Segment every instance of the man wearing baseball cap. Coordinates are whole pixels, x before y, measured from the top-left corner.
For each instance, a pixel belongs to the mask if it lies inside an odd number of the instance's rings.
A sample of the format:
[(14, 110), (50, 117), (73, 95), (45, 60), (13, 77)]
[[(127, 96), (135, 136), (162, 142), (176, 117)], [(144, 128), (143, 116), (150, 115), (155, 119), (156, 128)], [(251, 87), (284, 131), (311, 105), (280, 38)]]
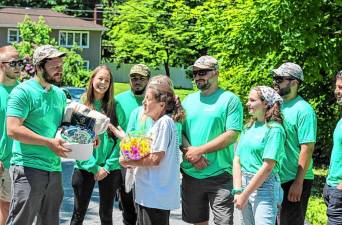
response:
[(288, 62), (283, 64), (278, 68), (272, 71), (274, 83), (274, 87), (283, 98), (284, 102), (281, 109), (284, 119), (284, 127), (287, 135), (285, 145), (285, 156), (279, 173), (284, 193), (284, 198), (281, 206), (280, 217), (280, 225), (303, 225), (314, 176), (312, 168), (312, 155), (316, 141), (317, 123), (316, 115), (311, 105), (298, 95), (298, 90), (300, 86), (304, 81), (304, 75), (300, 66), (294, 63)]
[(52, 225), (59, 225), (59, 211), (63, 196), (63, 192), (61, 170), (61, 161), (60, 156), (65, 157), (68, 150), (62, 146), (64, 142), (60, 139), (54, 138), (58, 127), (61, 125), (64, 109), (66, 105), (66, 97), (62, 90), (52, 84), (61, 83), (63, 63), (62, 57), (66, 54), (49, 45), (43, 45), (35, 49), (33, 56), (33, 62), (36, 72), (34, 78), (20, 84), (12, 91), (8, 101), (7, 114), (7, 130), (8, 136), (14, 139), (12, 151), (13, 155), (11, 161), (11, 165), (10, 169), (13, 187), (13, 191), (11, 205), (7, 224), (14, 225), (31, 225), (37, 216), (37, 225), (47, 224)]
[[(240, 99), (233, 93), (229, 91), (225, 91), (218, 87), (218, 63), (216, 59), (210, 56), (201, 56), (190, 68), (194, 80), (199, 91), (188, 95), (185, 99), (182, 104), (186, 112), (186, 118), (183, 124), (183, 148), (184, 160), (181, 165), (181, 171), (183, 175), (182, 184), (182, 219), (188, 223), (205, 225), (208, 224), (210, 207), (214, 216), (214, 223), (222, 225), (233, 224), (233, 214), (234, 208), (233, 197), (230, 192), (233, 187), (232, 172), (232, 164), (234, 153), (233, 146), (243, 125), (243, 109)], [(185, 140), (189, 140), (187, 144)]]
[[(142, 105), (142, 103), (145, 94), (145, 90), (151, 75), (150, 69), (146, 65), (142, 64), (136, 64), (132, 66), (129, 74), (130, 84), (131, 89), (125, 92), (121, 93), (115, 97), (116, 107), (116, 114), (118, 119), (118, 123), (123, 130), (126, 131), (129, 119), (131, 114), (133, 110)], [(136, 223), (137, 215), (135, 211), (134, 202), (132, 191), (128, 193), (125, 192), (124, 183), (123, 181), (123, 186), (120, 191), (120, 199), (122, 208), (123, 222), (126, 225), (135, 225)], [(126, 169), (122, 168), (123, 179), (125, 177)], [(118, 152), (119, 150), (119, 142), (115, 147)]]

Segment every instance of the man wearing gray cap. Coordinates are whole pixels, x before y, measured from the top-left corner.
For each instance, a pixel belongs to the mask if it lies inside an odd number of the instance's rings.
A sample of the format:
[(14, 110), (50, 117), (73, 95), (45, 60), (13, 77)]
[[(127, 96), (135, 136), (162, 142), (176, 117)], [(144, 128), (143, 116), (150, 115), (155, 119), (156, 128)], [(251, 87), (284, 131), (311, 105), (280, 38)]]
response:
[(280, 215), (280, 225), (303, 225), (314, 176), (312, 168), (312, 155), (316, 141), (317, 123), (316, 115), (312, 107), (302, 97), (298, 95), (298, 90), (302, 82), (304, 82), (304, 76), (301, 67), (294, 63), (288, 62), (283, 64), (278, 68), (272, 71), (274, 82), (274, 87), (283, 98), (284, 102), (281, 109), (284, 117), (284, 127), (287, 135), (285, 143), (285, 156), (279, 173), (284, 193), (284, 197), (281, 208)]
[(13, 187), (13, 192), (9, 216), (7, 220), (7, 225), (31, 225), (37, 216), (37, 225), (47, 224), (52, 225), (59, 225), (59, 211), (63, 196), (63, 192), (61, 172), (61, 161), (60, 156), (65, 157), (69, 150), (63, 147), (64, 140), (54, 138), (58, 127), (61, 125), (63, 115), (66, 104), (66, 97), (62, 90), (52, 84), (61, 82), (63, 62), (62, 57), (66, 54), (49, 45), (43, 45), (34, 50), (33, 61), (36, 71), (35, 77), (18, 85), (11, 93), (8, 101), (7, 116), (7, 130), (8, 136), (14, 139), (10, 169)]
[(183, 124), (183, 132), (184, 136), (183, 140), (188, 140), (189, 144), (183, 141), (183, 145), (184, 160), (181, 165), (181, 170), (183, 175), (182, 186), (182, 218), (185, 222), (194, 224), (207, 225), (209, 220), (209, 212), (211, 207), (214, 218), (214, 223), (221, 225), (233, 224), (233, 213), (234, 209), (233, 198), (230, 191), (233, 187), (232, 174), (232, 163), (234, 154), (233, 145), (242, 129), (243, 119), (243, 108), (240, 100), (236, 95), (229, 91), (225, 91), (218, 87), (218, 63), (216, 59), (210, 56), (202, 56), (190, 67), (193, 75), (193, 78), (199, 91), (187, 96), (182, 104), (186, 112), (186, 118)]
[[(129, 119), (131, 114), (134, 109), (142, 105), (142, 103), (145, 94), (145, 90), (151, 75), (150, 69), (146, 65), (142, 64), (137, 64), (132, 66), (129, 75), (130, 81), (130, 85), (131, 89), (125, 92), (121, 93), (115, 97), (116, 107), (116, 114), (118, 119), (118, 123), (123, 130), (126, 131)], [(123, 222), (126, 225), (135, 225), (136, 223), (137, 215), (135, 211), (134, 202), (132, 191), (128, 193), (125, 192), (124, 183), (123, 181), (123, 186), (120, 191), (120, 199), (122, 208)], [(122, 168), (123, 179), (125, 176), (126, 169)], [(115, 147), (119, 152), (119, 143)]]

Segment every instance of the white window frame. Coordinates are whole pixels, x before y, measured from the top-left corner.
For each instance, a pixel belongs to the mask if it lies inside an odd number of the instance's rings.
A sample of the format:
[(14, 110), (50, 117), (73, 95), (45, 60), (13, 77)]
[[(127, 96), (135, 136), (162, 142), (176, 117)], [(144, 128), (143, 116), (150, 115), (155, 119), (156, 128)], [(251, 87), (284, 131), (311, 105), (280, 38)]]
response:
[[(73, 47), (73, 45), (75, 42), (75, 34), (78, 33), (80, 34), (80, 45), (77, 45), (78, 47), (83, 48), (89, 48), (89, 40), (90, 36), (89, 31), (75, 31), (65, 30), (61, 30), (60, 29), (58, 38), (59, 40), (59, 45), (63, 47)], [(67, 43), (67, 37), (70, 32), (73, 36), (73, 43), (71, 45)], [(66, 33), (66, 44), (64, 45), (61, 44), (61, 33)], [(87, 34), (87, 45), (82, 45), (82, 34)]]
[(83, 60), (86, 66), (83, 65), (84, 68), (88, 70), (89, 70), (90, 61), (88, 60)]
[[(18, 43), (20, 40), (20, 34), (19, 29), (15, 28), (8, 28), (7, 38), (7, 42), (10, 43)], [(16, 41), (10, 41), (10, 33), (11, 31), (15, 31), (17, 32)]]

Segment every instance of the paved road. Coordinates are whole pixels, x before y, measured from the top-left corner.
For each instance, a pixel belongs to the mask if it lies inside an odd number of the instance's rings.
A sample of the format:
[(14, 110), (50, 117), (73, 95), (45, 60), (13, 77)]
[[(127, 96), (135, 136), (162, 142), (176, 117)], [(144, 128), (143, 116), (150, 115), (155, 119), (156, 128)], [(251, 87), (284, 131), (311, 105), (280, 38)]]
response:
[[(63, 168), (63, 174), (64, 196), (60, 216), (61, 217), (60, 224), (63, 225), (69, 225), (72, 214), (73, 208), (73, 192), (71, 184), (71, 178), (73, 170), (74, 162), (70, 160), (63, 160), (62, 164)], [(84, 225), (100, 225), (98, 210), (99, 198), (98, 187), (96, 186), (93, 193), (86, 216), (84, 223)], [(170, 225), (182, 225), (186, 224), (181, 219), (181, 210), (175, 210), (171, 212), (170, 221)], [(122, 221), (121, 212), (118, 207), (118, 202), (115, 202), (114, 208), (113, 219), (115, 225), (123, 225)]]

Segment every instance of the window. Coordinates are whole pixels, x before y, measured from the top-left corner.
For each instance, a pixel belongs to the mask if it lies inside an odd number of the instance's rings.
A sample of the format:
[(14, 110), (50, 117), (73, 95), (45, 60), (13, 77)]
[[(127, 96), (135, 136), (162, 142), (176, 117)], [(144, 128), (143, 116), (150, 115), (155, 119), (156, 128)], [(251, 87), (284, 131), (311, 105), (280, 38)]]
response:
[(84, 60), (83, 68), (89, 70), (89, 60)]
[(17, 29), (8, 29), (8, 35), (7, 42), (10, 43), (18, 42), (20, 41), (20, 37), (19, 30)]
[(71, 47), (75, 44), (77, 46), (81, 48), (89, 48), (89, 32), (70, 31), (60, 31), (59, 34), (59, 45), (65, 47)]

